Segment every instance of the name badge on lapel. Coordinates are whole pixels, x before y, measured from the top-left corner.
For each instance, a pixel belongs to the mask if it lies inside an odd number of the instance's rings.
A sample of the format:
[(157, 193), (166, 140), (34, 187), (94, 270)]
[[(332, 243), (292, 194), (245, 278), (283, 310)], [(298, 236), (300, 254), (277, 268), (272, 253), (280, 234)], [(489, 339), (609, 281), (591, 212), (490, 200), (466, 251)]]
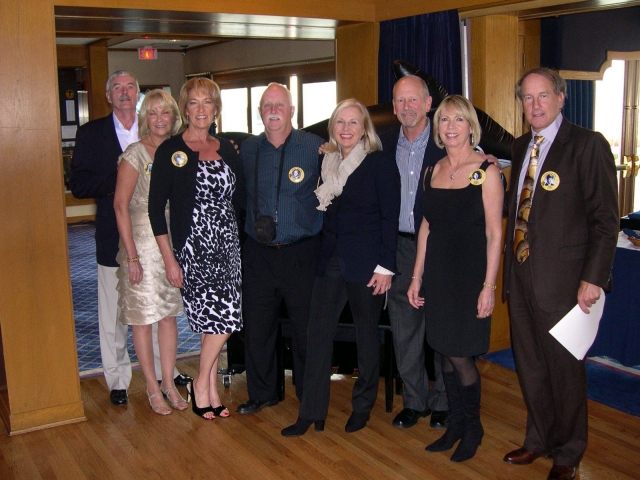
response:
[(182, 167), (186, 165), (188, 161), (188, 157), (185, 153), (181, 151), (177, 151), (172, 155), (171, 160), (173, 164), (177, 167)]
[(469, 180), (472, 185), (477, 186), (483, 184), (486, 178), (486, 174), (484, 170), (480, 169), (476, 169), (469, 173)]
[(299, 183), (303, 181), (305, 174), (304, 175), (304, 170), (300, 167), (294, 167), (289, 170), (288, 175), (289, 180), (294, 183)]
[(560, 183), (560, 179), (559, 175), (555, 172), (551, 171), (547, 171), (542, 174), (540, 178), (540, 182), (543, 189), (547, 191), (552, 191), (558, 188)]

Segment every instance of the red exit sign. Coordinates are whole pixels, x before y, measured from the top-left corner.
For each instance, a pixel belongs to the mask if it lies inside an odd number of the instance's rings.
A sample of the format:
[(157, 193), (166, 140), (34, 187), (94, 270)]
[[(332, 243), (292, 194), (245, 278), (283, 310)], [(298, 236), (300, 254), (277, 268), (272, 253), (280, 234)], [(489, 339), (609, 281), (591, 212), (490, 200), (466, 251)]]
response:
[(142, 47), (138, 48), (139, 59), (144, 60), (153, 60), (157, 59), (157, 49), (154, 47)]

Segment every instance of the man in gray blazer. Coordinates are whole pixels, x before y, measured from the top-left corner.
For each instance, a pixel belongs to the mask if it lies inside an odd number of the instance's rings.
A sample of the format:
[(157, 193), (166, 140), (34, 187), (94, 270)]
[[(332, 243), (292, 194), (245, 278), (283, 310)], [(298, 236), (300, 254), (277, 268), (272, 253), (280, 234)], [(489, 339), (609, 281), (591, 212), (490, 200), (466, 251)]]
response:
[(608, 143), (601, 134), (571, 124), (561, 113), (566, 94), (566, 82), (554, 71), (544, 68), (527, 71), (517, 83), (517, 94), (532, 130), (514, 141), (512, 148), (511, 190), (508, 203), (509, 218), (506, 233), (503, 300), (508, 298), (513, 347), (518, 375), (528, 413), (524, 446), (504, 456), (504, 462), (519, 465), (529, 464), (540, 456), (553, 457), (553, 466), (547, 479), (573, 480), (587, 445), (587, 386), (584, 360), (577, 360), (548, 331), (577, 304), (585, 313), (611, 285), (610, 273), (616, 248), (619, 220), (615, 163)]

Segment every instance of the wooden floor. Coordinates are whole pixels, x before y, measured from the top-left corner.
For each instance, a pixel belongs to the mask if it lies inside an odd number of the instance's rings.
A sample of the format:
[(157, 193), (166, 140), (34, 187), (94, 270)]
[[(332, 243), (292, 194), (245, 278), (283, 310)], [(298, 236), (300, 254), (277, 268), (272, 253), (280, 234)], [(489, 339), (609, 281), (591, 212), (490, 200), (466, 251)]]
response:
[[(130, 404), (126, 407), (112, 407), (102, 377), (81, 381), (87, 421), (12, 437), (0, 434), (0, 479), (220, 479), (379, 479), (545, 479), (552, 462), (541, 458), (529, 466), (511, 466), (502, 462), (503, 454), (521, 445), (525, 423), (525, 411), (515, 372), (480, 360), (479, 365), (482, 376), (482, 420), (485, 430), (483, 442), (474, 458), (461, 464), (449, 461), (450, 452), (432, 454), (424, 451), (424, 445), (439, 437), (442, 432), (430, 429), (426, 418), (410, 429), (398, 430), (389, 423), (402, 405), (399, 395), (394, 398), (394, 413), (385, 413), (382, 387), (368, 427), (351, 435), (344, 432), (344, 425), (350, 413), (350, 394), (354, 379), (342, 376), (334, 376), (330, 409), (325, 432), (317, 433), (312, 429), (302, 437), (294, 439), (281, 437), (280, 430), (296, 420), (298, 404), (288, 377), (286, 401), (255, 415), (236, 415), (235, 408), (246, 399), (245, 375), (235, 376), (222, 401), (232, 410), (232, 418), (206, 422), (188, 411), (161, 417), (152, 413), (146, 402), (142, 374), (135, 370), (130, 391)], [(580, 479), (585, 480), (640, 478), (640, 419), (589, 401), (589, 445), (580, 469)], [(197, 359), (180, 364), (181, 370), (192, 375), (196, 372)]]

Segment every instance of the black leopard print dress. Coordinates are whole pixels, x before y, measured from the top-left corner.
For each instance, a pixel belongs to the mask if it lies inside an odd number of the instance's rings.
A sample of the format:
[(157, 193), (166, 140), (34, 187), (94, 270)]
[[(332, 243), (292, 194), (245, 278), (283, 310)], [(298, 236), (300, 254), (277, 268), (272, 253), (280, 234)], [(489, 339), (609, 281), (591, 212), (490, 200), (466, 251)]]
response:
[(196, 197), (191, 231), (182, 250), (175, 255), (183, 270), (184, 276), (182, 295), (186, 314), (192, 330), (197, 333), (224, 334), (240, 330), (242, 326), (241, 309), (241, 269), (238, 230), (234, 209), (231, 201), (236, 182), (235, 176), (229, 167), (222, 161), (200, 161), (198, 167), (197, 178)]

